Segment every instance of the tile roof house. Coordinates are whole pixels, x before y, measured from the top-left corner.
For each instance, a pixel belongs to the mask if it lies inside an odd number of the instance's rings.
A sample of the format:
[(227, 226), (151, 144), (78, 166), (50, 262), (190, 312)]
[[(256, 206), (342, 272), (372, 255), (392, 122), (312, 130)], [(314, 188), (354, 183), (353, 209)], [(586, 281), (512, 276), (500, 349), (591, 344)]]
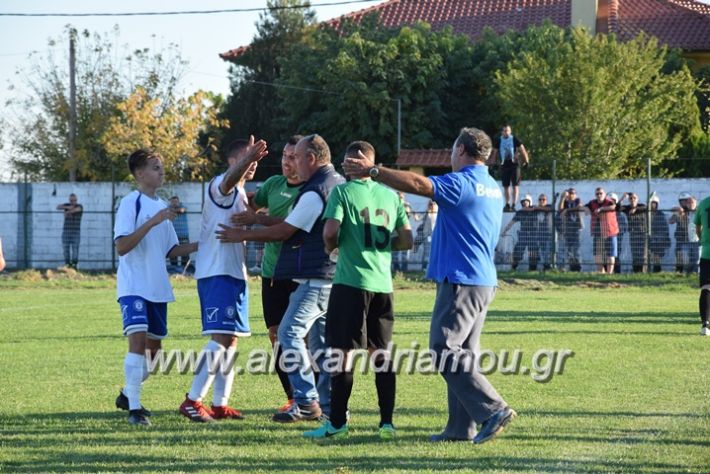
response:
[[(474, 42), (482, 33), (485, 27), (489, 27), (500, 34), (510, 30), (522, 30), (530, 26), (539, 25), (548, 20), (562, 27), (583, 25), (593, 33), (614, 33), (622, 40), (628, 40), (643, 32), (657, 38), (660, 44), (682, 49), (686, 57), (693, 59), (699, 64), (710, 64), (710, 5), (694, 0), (390, 0), (327, 22), (337, 28), (343, 17), (357, 21), (370, 13), (378, 13), (384, 27), (394, 27), (426, 20), (435, 31), (450, 25), (455, 32), (468, 35)], [(401, 150), (397, 165), (411, 167), (449, 167), (449, 150)], [(245, 52), (247, 45), (220, 54), (223, 60), (233, 61)]]

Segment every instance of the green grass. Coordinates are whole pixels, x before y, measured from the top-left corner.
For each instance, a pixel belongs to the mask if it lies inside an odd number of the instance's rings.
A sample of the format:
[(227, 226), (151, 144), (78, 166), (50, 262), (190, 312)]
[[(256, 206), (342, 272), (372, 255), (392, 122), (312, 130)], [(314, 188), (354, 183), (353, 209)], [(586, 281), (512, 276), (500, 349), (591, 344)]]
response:
[[(545, 276), (505, 275), (483, 331), (482, 346), (493, 350), (522, 349), (526, 365), (538, 348), (574, 350), (563, 374), (554, 376), (549, 383), (535, 383), (529, 375), (490, 375), (492, 383), (519, 415), (499, 439), (477, 447), (466, 443), (430, 444), (427, 436), (439, 431), (446, 421), (445, 387), (439, 375), (400, 375), (395, 411), (398, 441), (383, 444), (377, 436), (377, 403), (372, 375), (355, 377), (350, 438), (327, 446), (302, 439), (300, 434), (315, 424), (276, 425), (267, 418), (284, 400), (275, 375), (237, 375), (232, 401), (249, 419), (206, 426), (189, 423), (176, 412), (191, 381), (191, 375), (156, 375), (147, 381), (142, 401), (155, 412), (151, 429), (138, 429), (125, 423), (125, 413), (115, 410), (112, 403), (123, 380), (122, 361), (126, 348), (111, 276), (71, 278), (29, 272), (0, 279), (0, 472), (72, 472), (97, 471), (166, 472), (282, 471), (295, 472), (414, 472), (707, 472), (710, 459), (710, 376), (707, 368), (710, 339), (698, 336), (697, 295), (691, 280), (669, 276), (615, 279), (611, 285), (595, 276), (580, 284), (575, 276), (552, 274)], [(401, 348), (415, 341), (426, 347), (434, 290), (430, 284), (397, 278), (395, 340)], [(193, 281), (175, 281), (177, 302), (169, 306), (170, 336), (165, 342), (166, 349), (200, 349), (205, 341), (199, 334), (198, 303)], [(268, 347), (255, 279), (251, 299), (253, 337), (240, 341), (241, 351)]]

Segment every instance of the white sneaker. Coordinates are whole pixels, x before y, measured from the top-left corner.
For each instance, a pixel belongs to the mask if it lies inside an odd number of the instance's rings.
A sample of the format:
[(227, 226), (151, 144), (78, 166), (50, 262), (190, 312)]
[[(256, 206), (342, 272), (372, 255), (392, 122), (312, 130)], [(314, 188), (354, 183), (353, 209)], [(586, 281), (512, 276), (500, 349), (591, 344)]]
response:
[(703, 336), (710, 336), (710, 327), (704, 326), (703, 326), (700, 331), (700, 335)]

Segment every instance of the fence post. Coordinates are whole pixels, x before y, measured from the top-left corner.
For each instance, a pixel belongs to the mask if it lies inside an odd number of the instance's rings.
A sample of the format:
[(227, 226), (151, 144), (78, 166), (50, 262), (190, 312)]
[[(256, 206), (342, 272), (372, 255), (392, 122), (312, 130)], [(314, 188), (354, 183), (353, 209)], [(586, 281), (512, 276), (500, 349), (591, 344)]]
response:
[(28, 269), (30, 266), (30, 245), (31, 241), (30, 234), (31, 229), (30, 216), (29, 211), (30, 213), (31, 193), (27, 175), (25, 172), (24, 177), (22, 198), (23, 204), (22, 210), (23, 216), (23, 269)]
[[(111, 171), (111, 181), (112, 185), (111, 190), (111, 207), (110, 211), (111, 215), (111, 229), (110, 231), (112, 235), (115, 224), (115, 197), (116, 199), (115, 190), (116, 185), (115, 178), (115, 166), (116, 165), (112, 164)], [(110, 249), (111, 255), (112, 271), (115, 272), (117, 267), (116, 266), (116, 256), (115, 247), (113, 243), (113, 238), (111, 238), (111, 242)]]
[(556, 209), (558, 205), (557, 201), (558, 197), (556, 193), (556, 159), (552, 161), (552, 183), (551, 202), (552, 206), (551, 225), (551, 234), (552, 239), (550, 256), (551, 260), (550, 263), (551, 269), (557, 269), (557, 234), (556, 230), (557, 226), (557, 214)]
[(652, 273), (651, 250), (652, 222), (651, 201), (650, 203), (651, 195), (651, 175), (652, 171), (651, 162), (651, 158), (647, 158), (647, 168), (646, 185), (647, 189), (646, 208), (647, 217), (646, 220), (647, 224), (646, 235), (645, 255), (646, 265), (646, 273)]

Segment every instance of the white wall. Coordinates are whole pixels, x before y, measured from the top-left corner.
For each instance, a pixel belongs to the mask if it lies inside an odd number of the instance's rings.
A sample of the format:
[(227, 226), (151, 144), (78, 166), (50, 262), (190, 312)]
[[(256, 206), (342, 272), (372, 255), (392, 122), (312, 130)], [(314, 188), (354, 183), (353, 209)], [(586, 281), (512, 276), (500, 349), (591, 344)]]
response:
[[(61, 242), (63, 214), (55, 210), (56, 206), (68, 201), (69, 193), (75, 193), (84, 209), (81, 227), (81, 237), (79, 267), (87, 270), (110, 269), (113, 249), (111, 219), (111, 213), (120, 198), (131, 191), (131, 186), (122, 182), (115, 187), (116, 202), (111, 203), (112, 183), (38, 183), (27, 185), (31, 197), (28, 205), (31, 228), (28, 237), (30, 252), (30, 266), (37, 268), (52, 268), (64, 264)], [(22, 265), (23, 259), (22, 205), (19, 201), (23, 184), (0, 183), (0, 234), (6, 259), (10, 268)], [(682, 191), (687, 191), (701, 199), (710, 195), (710, 178), (697, 179), (652, 179), (651, 189), (656, 191), (661, 199), (661, 208), (668, 209), (677, 205), (677, 196)], [(639, 194), (641, 202), (646, 202), (646, 180), (615, 180), (611, 181), (557, 181), (556, 188), (559, 192), (573, 185), (584, 202), (592, 200), (596, 186), (602, 186), (609, 192), (621, 193), (631, 191)], [(188, 210), (188, 221), (191, 240), (199, 237), (199, 213), (201, 209), (203, 186), (200, 182), (166, 186), (159, 192), (164, 199), (177, 194)], [(535, 200), (541, 192), (551, 198), (551, 181), (523, 181), (520, 194), (530, 193)], [(415, 212), (425, 212), (428, 199), (416, 196), (406, 196)], [(583, 248), (590, 249), (588, 226), (582, 244)], [(254, 190), (258, 183), (248, 183), (248, 190)], [(512, 215), (507, 212), (504, 216), (504, 226)], [(583, 252), (586, 261), (590, 258)]]

